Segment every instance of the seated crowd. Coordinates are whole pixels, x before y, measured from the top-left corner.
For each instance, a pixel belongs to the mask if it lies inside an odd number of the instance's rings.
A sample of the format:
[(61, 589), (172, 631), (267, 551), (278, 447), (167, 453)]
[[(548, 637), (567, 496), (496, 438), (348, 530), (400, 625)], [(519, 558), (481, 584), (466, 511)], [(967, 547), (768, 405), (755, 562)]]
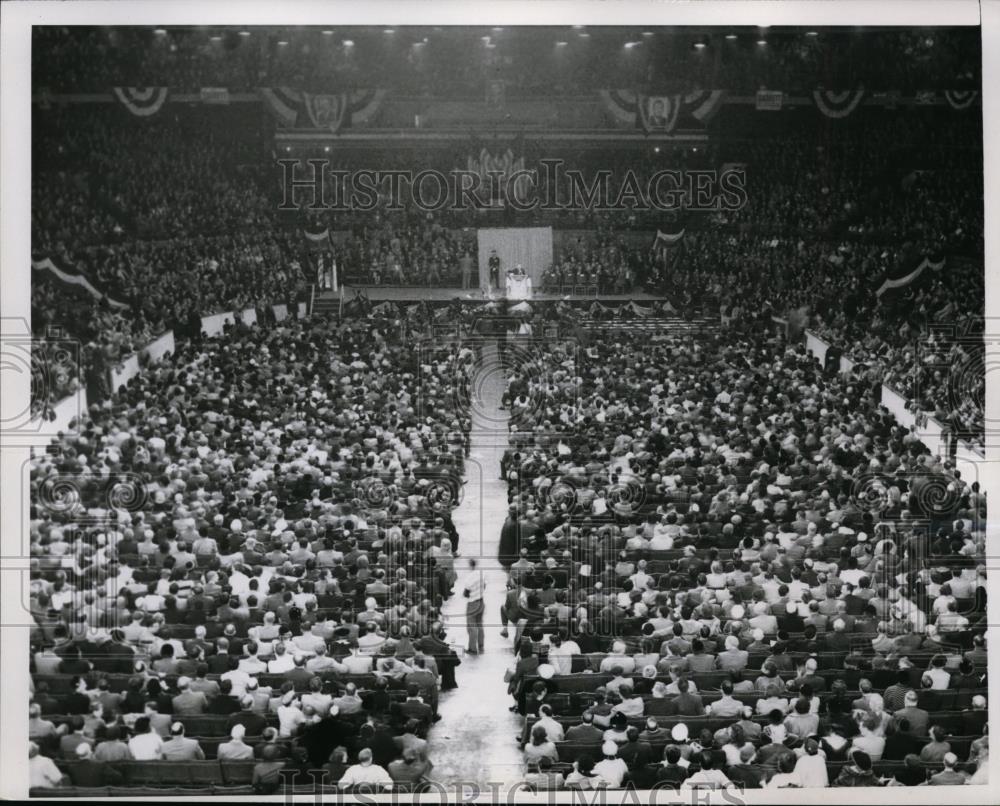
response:
[(509, 569), (509, 589), (500, 616), (519, 656), (506, 677), (517, 708), (525, 717), (526, 784), (537, 789), (668, 785), (672, 788), (855, 786), (978, 783), (987, 775), (985, 501), (976, 479), (965, 479), (948, 458), (932, 456), (913, 434), (898, 426), (869, 388), (823, 371), (808, 353), (761, 332), (654, 336), (623, 323), (613, 336), (582, 346), (574, 371), (566, 370), (567, 348), (548, 347), (510, 381), (511, 443), (503, 462), (511, 509), (501, 535), (500, 559)]
[(468, 416), (456, 406), (470, 366), (470, 352), (402, 339), (390, 320), (374, 315), (340, 322), (287, 320), (276, 326), (235, 326), (218, 338), (179, 342), (176, 353), (144, 371), (104, 403), (92, 405), (81, 421), (79, 434), (61, 439), (33, 459), (32, 470), (30, 772), (32, 788), (183, 785), (223, 787), (219, 791), (269, 793), (301, 773), (340, 787), (418, 784), (429, 768), (424, 737), (436, 718), (438, 691), (454, 686), (457, 658), (449, 643), (439, 608), (454, 584), (458, 536), (451, 518), (467, 453)]

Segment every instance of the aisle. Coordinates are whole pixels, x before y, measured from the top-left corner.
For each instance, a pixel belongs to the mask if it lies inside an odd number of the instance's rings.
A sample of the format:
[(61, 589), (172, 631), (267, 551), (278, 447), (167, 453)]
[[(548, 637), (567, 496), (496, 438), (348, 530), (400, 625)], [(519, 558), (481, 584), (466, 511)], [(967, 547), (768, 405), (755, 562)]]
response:
[[(505, 382), (493, 344), (484, 346), (474, 387), (472, 417), (471, 454), (467, 464), (464, 498), (452, 515), (460, 537), (460, 558), (455, 564), (460, 580), (467, 569), (467, 558), (476, 557), (486, 579), (485, 612), (485, 652), (477, 656), (464, 655), (456, 674), (458, 689), (442, 693), (439, 708), (442, 719), (429, 732), (429, 755), (435, 766), (430, 777), (450, 788), (461, 782), (477, 783), (485, 792), (487, 785), (503, 786), (502, 791), (523, 778), (522, 754), (516, 742), (523, 725), (523, 718), (507, 710), (512, 701), (505, 691), (504, 672), (513, 660), (510, 640), (499, 636), (499, 608), (505, 596), (506, 573), (496, 560), (500, 530), (507, 511), (506, 484), (499, 479), (500, 460), (506, 445), (506, 413), (498, 409)], [(467, 644), (465, 624), (465, 602), (459, 589), (443, 608), (450, 640), (465, 648)]]

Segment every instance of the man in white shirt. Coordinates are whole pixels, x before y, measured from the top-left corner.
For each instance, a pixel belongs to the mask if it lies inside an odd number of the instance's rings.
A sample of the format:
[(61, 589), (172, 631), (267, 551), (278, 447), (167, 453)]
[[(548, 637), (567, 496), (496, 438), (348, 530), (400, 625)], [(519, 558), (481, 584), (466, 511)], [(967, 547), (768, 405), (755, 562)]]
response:
[(288, 653), (285, 645), (280, 643), (274, 645), (275, 658), (267, 663), (267, 671), (271, 674), (281, 674), (289, 671), (295, 667), (294, 659), (292, 655)]
[(720, 770), (714, 768), (715, 762), (712, 752), (704, 751), (697, 757), (702, 769), (686, 779), (681, 785), (680, 792), (688, 792), (698, 789), (716, 790), (721, 789), (728, 789), (733, 787), (732, 781)]
[(155, 731), (148, 717), (140, 717), (136, 722), (135, 727), (136, 735), (129, 740), (128, 747), (135, 761), (148, 761), (161, 760), (163, 756), (163, 740)]
[(564, 738), (564, 730), (560, 722), (559, 722), (552, 717), (552, 710), (551, 706), (547, 704), (542, 704), (539, 709), (539, 718), (534, 725), (544, 727), (548, 741), (555, 742), (561, 742)]
[(604, 741), (602, 746), (603, 760), (594, 765), (593, 774), (601, 777), (607, 784), (609, 788), (620, 788), (628, 771), (628, 766), (624, 760), (618, 757), (618, 745), (613, 741)]
[(548, 654), (549, 662), (555, 669), (556, 675), (566, 675), (572, 673), (572, 656), (582, 654), (579, 645), (569, 638), (565, 630), (560, 630), (560, 633), (552, 638)]
[(478, 655), (484, 649), (485, 632), (483, 622), (483, 616), (485, 608), (483, 599), (485, 588), (485, 582), (482, 572), (478, 570), (476, 560), (470, 557), (469, 562), (469, 571), (463, 580), (461, 588), (467, 603), (466, 609), (468, 641), (468, 655)]
[(34, 742), (29, 742), (29, 759), (28, 763), (29, 779), (29, 788), (52, 788), (60, 785), (63, 777), (58, 767), (52, 759), (40, 754), (38, 745)]
[(368, 748), (362, 748), (358, 754), (358, 763), (347, 768), (344, 774), (338, 782), (338, 786), (343, 789), (362, 784), (375, 785), (380, 785), (386, 789), (392, 788), (393, 783), (392, 779), (384, 768), (372, 763), (372, 751)]

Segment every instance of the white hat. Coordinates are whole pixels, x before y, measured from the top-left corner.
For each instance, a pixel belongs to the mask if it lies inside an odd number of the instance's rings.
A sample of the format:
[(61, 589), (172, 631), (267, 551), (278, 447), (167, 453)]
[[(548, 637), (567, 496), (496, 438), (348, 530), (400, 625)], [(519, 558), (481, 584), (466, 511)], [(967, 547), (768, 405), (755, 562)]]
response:
[(755, 628), (752, 633), (753, 638), (758, 642), (763, 640), (764, 636), (764, 631), (760, 628)]
[(731, 608), (730, 615), (732, 619), (741, 620), (745, 615), (745, 609), (743, 605), (736, 605)]
[(676, 723), (671, 730), (671, 738), (675, 741), (682, 742), (688, 740), (689, 732), (687, 725), (683, 723)]
[(555, 668), (549, 664), (541, 664), (538, 668), (538, 675), (542, 678), (547, 680), (552, 678), (555, 672)]
[(609, 740), (602, 743), (602, 753), (606, 756), (616, 756), (618, 752), (618, 745), (613, 741)]

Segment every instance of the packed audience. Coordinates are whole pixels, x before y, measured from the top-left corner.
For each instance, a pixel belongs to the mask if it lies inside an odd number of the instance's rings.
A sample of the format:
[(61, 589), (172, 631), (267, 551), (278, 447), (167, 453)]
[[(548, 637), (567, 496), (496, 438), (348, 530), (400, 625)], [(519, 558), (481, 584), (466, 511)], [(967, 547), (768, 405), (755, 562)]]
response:
[(405, 338), (392, 314), (364, 313), (342, 321), (289, 319), (275, 326), (236, 326), (217, 338), (180, 342), (176, 354), (151, 367), (82, 417), (78, 435), (61, 440), (32, 461), (31, 582), (32, 641), (29, 769), (32, 788), (171, 785), (179, 775), (194, 784), (225, 784), (228, 792), (269, 794), (301, 773), (343, 788), (417, 785), (428, 768), (425, 735), (436, 719), (438, 691), (454, 686), (457, 660), (441, 621), (440, 608), (455, 582), (454, 557), (459, 541), (450, 515), (459, 498), (470, 421), (461, 403), (472, 354)]
[(509, 572), (509, 590), (499, 618), (518, 655), (507, 677), (516, 708), (525, 715), (525, 783), (536, 790), (604, 787), (761, 788), (982, 783), (987, 773), (985, 499), (976, 480), (964, 478), (948, 460), (933, 456), (879, 405), (872, 389), (823, 372), (809, 354), (762, 333), (653, 337), (622, 322), (612, 336), (583, 346), (574, 375), (565, 370), (566, 350), (552, 346), (510, 378), (511, 445), (502, 461), (511, 501), (498, 556)]

